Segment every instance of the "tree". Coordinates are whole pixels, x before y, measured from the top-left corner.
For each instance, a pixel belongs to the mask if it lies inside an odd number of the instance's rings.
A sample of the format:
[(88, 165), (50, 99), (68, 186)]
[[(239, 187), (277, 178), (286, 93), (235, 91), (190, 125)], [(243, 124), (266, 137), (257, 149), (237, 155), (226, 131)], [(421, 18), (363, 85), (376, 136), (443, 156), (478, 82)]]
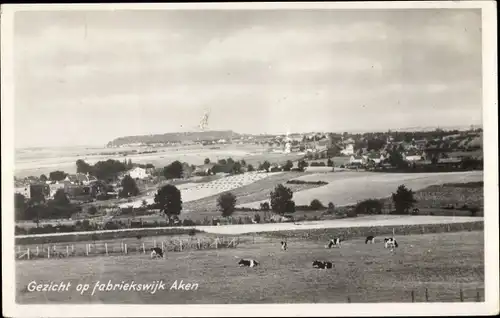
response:
[(261, 164), (259, 168), (259, 170), (266, 170), (266, 172), (269, 172), (269, 167), (270, 169), (271, 165), (268, 161), (263, 161), (265, 162)]
[(328, 213), (330, 213), (330, 214), (334, 213), (335, 209), (335, 205), (331, 202), (329, 202), (328, 205)]
[(219, 161), (218, 159), (218, 164), (221, 165), (226, 165), (227, 163), (228, 162), (224, 159), (220, 159)]
[(283, 165), (283, 170), (286, 171), (290, 171), (293, 167), (293, 162), (291, 160), (287, 160), (284, 166)]
[(92, 166), (87, 163), (83, 160), (82, 159), (78, 159), (76, 162), (77, 169), (77, 173), (82, 173), (86, 174), (87, 173), (91, 173), (92, 171)]
[(310, 208), (315, 211), (319, 210), (324, 208), (323, 204), (317, 199), (313, 199), (310, 204)]
[(273, 211), (279, 214), (283, 214), (287, 212), (294, 212), (295, 208), (295, 204), (292, 200), (293, 196), (293, 191), (289, 188), (286, 187), (279, 183), (275, 188), (270, 194), (271, 202), (271, 207)]
[(374, 199), (368, 199), (358, 203), (355, 207), (356, 214), (382, 214), (383, 204), (380, 200)]
[(175, 178), (177, 179), (182, 177), (183, 167), (181, 162), (179, 161), (174, 161), (169, 165), (165, 167), (163, 171), (164, 173), (165, 178), (169, 179), (173, 179)]
[(25, 212), (27, 207), (26, 200), (25, 196), (19, 193), (15, 193), (14, 198), (15, 216), (15, 220), (25, 220)]
[(402, 154), (398, 150), (394, 150), (392, 151), (391, 151), (389, 155), (390, 155), (388, 160), (391, 165), (391, 166), (399, 168), (403, 167), (407, 165), (403, 158)]
[(232, 215), (235, 209), (236, 203), (236, 199), (235, 195), (230, 192), (228, 192), (220, 195), (217, 200), (217, 205), (218, 209), (222, 212), (222, 216), (225, 217)]
[(181, 213), (182, 207), (181, 193), (179, 189), (173, 185), (168, 184), (157, 190), (159, 191), (155, 194), (154, 201), (158, 208), (167, 216), (170, 221), (173, 216), (177, 216)]
[(226, 162), (227, 162), (227, 164), (231, 165), (235, 163), (233, 159), (232, 158), (228, 158)]
[(232, 173), (235, 174), (239, 174), (243, 171), (240, 170), (242, 170), (242, 166), (239, 161), (238, 161), (234, 163), (232, 167)]
[(329, 167), (333, 167), (334, 166), (334, 162), (330, 159), (332, 158), (328, 158), (327, 162), (327, 166)]
[(247, 165), (245, 160), (243, 158), (241, 161), (240, 159), (240, 164), (244, 167)]
[(119, 173), (127, 170), (126, 163), (122, 162), (118, 160), (109, 159), (105, 161), (100, 161), (95, 164), (92, 169), (94, 176), (101, 180), (107, 180), (115, 178)]
[(50, 180), (55, 181), (61, 181), (65, 179), (67, 175), (64, 171), (52, 171), (54, 172), (50, 172), (49, 176)]
[(260, 203), (260, 209), (264, 211), (269, 211), (270, 207), (269, 203), (267, 201), (265, 202)]
[(249, 164), (247, 167), (247, 171), (250, 172), (255, 171), (255, 167), (254, 169), (253, 165)]
[(121, 184), (122, 188), (122, 189), (119, 194), (120, 197), (124, 198), (133, 196), (137, 196), (139, 194), (139, 190), (137, 185), (135, 181), (130, 175), (126, 175), (122, 180)]
[(398, 214), (407, 214), (409, 213), (409, 209), (417, 202), (414, 198), (414, 193), (411, 189), (407, 189), (405, 185), (400, 185), (397, 190), (396, 193), (392, 193), (392, 199), (394, 203), (397, 215)]
[(91, 215), (96, 215), (98, 212), (97, 208), (95, 206), (91, 206), (88, 210), (88, 214)]
[(204, 164), (210, 164), (210, 159), (209, 158), (205, 158), (204, 160)]
[(67, 195), (64, 190), (65, 189), (59, 189), (55, 192), (53, 200), (54, 205), (59, 206), (61, 207), (70, 205), (70, 201)]
[(40, 181), (45, 182), (49, 179), (48, 178), (45, 174), (42, 174), (40, 177)]
[(306, 161), (304, 160), (300, 160), (298, 163), (298, 167), (300, 171), (304, 171), (305, 169), (308, 165)]

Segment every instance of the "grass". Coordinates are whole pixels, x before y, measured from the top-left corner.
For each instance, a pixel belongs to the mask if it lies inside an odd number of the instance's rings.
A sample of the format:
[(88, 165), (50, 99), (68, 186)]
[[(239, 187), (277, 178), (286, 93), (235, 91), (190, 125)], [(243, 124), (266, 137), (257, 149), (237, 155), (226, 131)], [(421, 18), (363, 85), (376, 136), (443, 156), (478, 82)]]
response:
[[(408, 173), (385, 173), (363, 172), (338, 172), (318, 174), (312, 174), (298, 178), (299, 180), (308, 181), (325, 181), (330, 183), (323, 186), (296, 192), (293, 197), (296, 205), (307, 205), (314, 199), (318, 199), (325, 203), (332, 202), (337, 206), (354, 204), (359, 201), (368, 198), (382, 198), (390, 196), (393, 191), (394, 193), (399, 185), (404, 184), (415, 191), (440, 183), (482, 181), (483, 177), (482, 171), (474, 171), (470, 172), (448, 173), (420, 173), (416, 174)], [(256, 208), (261, 204), (258, 200), (254, 202), (242, 204), (243, 206)]]
[[(204, 250), (169, 253), (166, 259), (150, 260), (148, 255), (140, 254), (125, 256), (93, 257), (88, 259), (76, 258), (23, 261), (16, 262), (16, 302), (23, 304), (77, 303), (122, 304), (197, 304), (264, 303), (342, 303), (350, 297), (351, 302), (411, 302), (411, 291), (415, 290), (415, 301), (424, 301), (424, 289), (428, 287), (429, 301), (459, 302), (459, 288), (463, 289), (465, 301), (475, 301), (476, 291), (484, 289), (484, 254), (483, 231), (439, 234), (413, 235), (398, 237), (400, 246), (394, 253), (384, 248), (381, 242), (366, 245), (362, 239), (347, 240), (342, 249), (324, 249), (324, 242), (305, 240), (289, 240), (289, 250), (284, 252), (279, 249), (279, 239), (259, 238), (253, 243), (249, 242), (234, 249)], [(82, 295), (73, 288), (78, 284), (89, 284), (91, 291), (96, 281), (118, 283), (124, 282), (149, 283), (160, 279), (166, 284), (167, 290), (160, 290), (155, 293), (118, 291), (98, 292), (91, 297), (90, 291)], [(29, 292), (26, 287), (33, 280), (43, 283), (71, 282), (72, 288), (67, 292)], [(198, 290), (184, 291), (168, 290), (176, 280), (200, 285)], [(317, 270), (312, 268), (311, 264), (314, 259), (334, 261), (335, 270)], [(241, 268), (236, 265), (239, 257), (258, 259), (262, 266), (255, 268)], [(484, 299), (483, 291), (480, 298)]]

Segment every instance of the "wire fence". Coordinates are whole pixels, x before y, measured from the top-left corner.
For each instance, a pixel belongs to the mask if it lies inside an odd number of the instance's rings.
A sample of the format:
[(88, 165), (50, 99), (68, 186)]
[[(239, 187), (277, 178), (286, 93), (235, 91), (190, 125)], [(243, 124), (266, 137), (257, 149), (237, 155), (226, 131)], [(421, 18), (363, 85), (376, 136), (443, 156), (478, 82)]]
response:
[(80, 243), (76, 244), (50, 244), (23, 246), (17, 246), (16, 251), (16, 259), (22, 259), (27, 260), (38, 259), (63, 258), (81, 256), (105, 256), (114, 255), (145, 254), (150, 253), (152, 248), (161, 248), (163, 253), (176, 252), (210, 249), (235, 248), (244, 241), (238, 237), (223, 237), (209, 238), (206, 237), (202, 238), (191, 238), (185, 239), (181, 238), (164, 240), (135, 241), (127, 240), (107, 242)]
[(483, 302), (485, 297), (485, 291), (483, 287), (479, 288), (461, 288), (457, 289), (429, 288), (423, 288), (413, 289), (403, 292), (385, 291), (383, 292), (379, 291), (375, 293), (365, 293), (361, 292), (355, 293), (348, 293), (346, 297), (346, 302), (348, 303), (393, 302)]

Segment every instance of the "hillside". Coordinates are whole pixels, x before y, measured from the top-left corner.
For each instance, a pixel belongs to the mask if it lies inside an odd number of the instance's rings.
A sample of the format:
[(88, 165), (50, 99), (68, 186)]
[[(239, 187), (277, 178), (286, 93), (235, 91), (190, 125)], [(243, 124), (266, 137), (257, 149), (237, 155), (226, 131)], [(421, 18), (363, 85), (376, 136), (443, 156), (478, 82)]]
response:
[(108, 147), (119, 146), (129, 144), (143, 144), (166, 143), (178, 142), (197, 141), (197, 140), (204, 141), (224, 139), (229, 139), (239, 137), (239, 134), (232, 131), (206, 131), (204, 132), (180, 132), (160, 134), (150, 135), (129, 136), (121, 137), (115, 139), (111, 141), (107, 145)]

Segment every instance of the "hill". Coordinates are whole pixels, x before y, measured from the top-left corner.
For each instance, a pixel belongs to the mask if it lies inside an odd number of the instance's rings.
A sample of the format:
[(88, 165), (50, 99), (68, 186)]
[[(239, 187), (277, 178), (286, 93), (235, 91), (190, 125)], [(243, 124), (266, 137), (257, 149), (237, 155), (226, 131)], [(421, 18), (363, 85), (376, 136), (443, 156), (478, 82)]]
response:
[(107, 147), (114, 147), (123, 145), (138, 144), (172, 143), (176, 143), (194, 141), (210, 141), (215, 140), (236, 138), (240, 135), (232, 131), (206, 131), (202, 132), (180, 132), (160, 134), (150, 135), (126, 136), (117, 138), (111, 141), (107, 145)]

